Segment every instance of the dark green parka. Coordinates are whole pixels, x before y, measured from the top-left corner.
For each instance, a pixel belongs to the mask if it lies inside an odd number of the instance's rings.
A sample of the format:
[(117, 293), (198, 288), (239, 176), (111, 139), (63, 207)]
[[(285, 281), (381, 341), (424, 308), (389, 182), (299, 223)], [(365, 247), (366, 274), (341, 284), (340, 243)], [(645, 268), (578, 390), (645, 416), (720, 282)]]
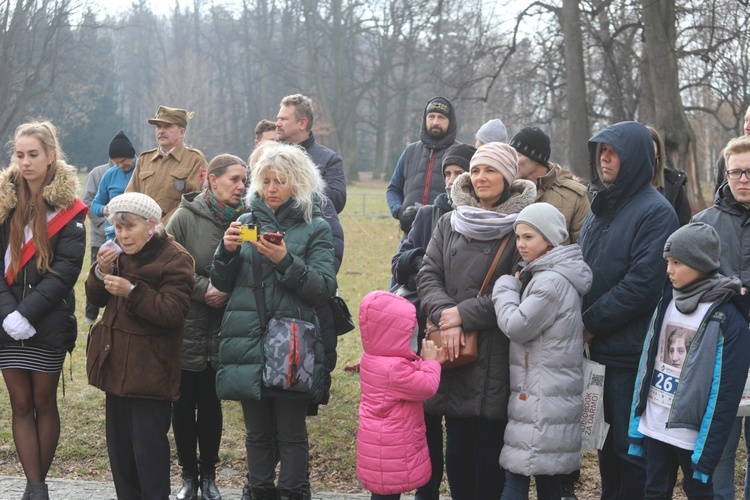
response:
[[(243, 224), (254, 223), (259, 226), (259, 233), (283, 232), (288, 254), (277, 266), (261, 255), (263, 289), (268, 319), (277, 316), (294, 317), (319, 325), (313, 307), (325, 303), (335, 290), (334, 252), (330, 225), (323, 219), (319, 201), (315, 203), (312, 222), (306, 222), (294, 199), (290, 198), (274, 212), (254, 193), (249, 204), (251, 212), (238, 218)], [(220, 365), (217, 374), (217, 392), (220, 398), (234, 400), (259, 399), (263, 397), (289, 397), (319, 400), (322, 392), (323, 346), (318, 332), (316, 345), (313, 389), (309, 393), (275, 390), (263, 386), (262, 375), (264, 365), (263, 336), (253, 288), (252, 244), (244, 243), (239, 251), (232, 253), (226, 250), (222, 242), (216, 251), (211, 272), (211, 282), (219, 290), (232, 293), (224, 315), (219, 353)]]

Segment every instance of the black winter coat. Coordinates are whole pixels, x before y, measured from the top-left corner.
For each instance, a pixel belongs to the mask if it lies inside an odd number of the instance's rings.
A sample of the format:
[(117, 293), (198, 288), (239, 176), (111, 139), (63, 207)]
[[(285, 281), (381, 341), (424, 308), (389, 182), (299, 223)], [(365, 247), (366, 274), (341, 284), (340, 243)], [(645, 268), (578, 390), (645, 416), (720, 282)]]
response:
[[(77, 337), (77, 324), (75, 316), (75, 298), (73, 289), (80, 273), (86, 251), (86, 236), (83, 213), (79, 213), (50, 239), (53, 255), (50, 272), (41, 276), (37, 269), (36, 255), (22, 268), (10, 286), (6, 282), (4, 260), (0, 260), (3, 271), (0, 281), (0, 324), (11, 313), (16, 310), (28, 320), (36, 330), (36, 335), (24, 341), (15, 341), (0, 327), (0, 345), (20, 344), (36, 346), (58, 352), (72, 351)], [(11, 167), (0, 174), (0, 252), (5, 255), (9, 243), (10, 219), (15, 215), (17, 180), (20, 175), (19, 167)], [(74, 167), (60, 166), (55, 177), (44, 190), (44, 197), (49, 209), (58, 210), (69, 207), (74, 203), (79, 186)]]
[[(622, 122), (608, 128), (589, 139), (591, 189), (595, 194), (590, 210), (584, 222), (579, 242), (585, 261), (593, 271), (593, 283), (583, 302), (583, 325), (594, 337), (591, 346), (592, 359), (606, 365), (637, 368), (650, 318), (659, 299), (666, 270), (663, 249), (666, 240), (678, 227), (677, 215), (671, 205), (651, 184), (654, 161), (653, 142), (647, 129), (637, 122)], [(610, 144), (620, 159), (619, 173), (614, 183), (605, 186), (600, 179), (597, 167), (599, 159), (596, 155), (598, 143)]]

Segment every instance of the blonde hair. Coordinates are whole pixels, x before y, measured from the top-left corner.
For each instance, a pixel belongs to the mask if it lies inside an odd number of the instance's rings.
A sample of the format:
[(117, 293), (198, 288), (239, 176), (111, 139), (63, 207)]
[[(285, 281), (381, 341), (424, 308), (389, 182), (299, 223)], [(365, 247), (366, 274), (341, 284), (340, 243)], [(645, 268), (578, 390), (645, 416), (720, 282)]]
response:
[(313, 205), (322, 198), (323, 181), (317, 168), (302, 147), (291, 144), (269, 142), (264, 144), (255, 163), (251, 165), (252, 170), (251, 177), (250, 195), (255, 192), (263, 200), (263, 182), (268, 172), (273, 172), (278, 177), (283, 178), (286, 185), (290, 186), (292, 195), (295, 201), (295, 206), (299, 208), (303, 214), (305, 221), (312, 222)]
[(17, 203), (15, 213), (10, 222), (10, 235), (9, 239), (10, 255), (10, 270), (15, 273), (19, 273), (21, 266), (21, 251), (25, 241), (25, 228), (27, 224), (31, 226), (34, 244), (37, 250), (36, 259), (36, 266), (39, 273), (44, 274), (50, 272), (53, 254), (49, 239), (47, 235), (47, 224), (46, 203), (43, 197), (45, 187), (50, 184), (60, 166), (66, 165), (65, 156), (61, 148), (54, 125), (48, 121), (35, 121), (19, 125), (14, 133), (13, 145), (14, 151), (10, 161), (10, 167), (18, 168), (18, 159), (15, 153), (15, 145), (20, 137), (33, 137), (39, 140), (46, 155), (52, 158), (52, 162), (48, 166), (48, 170), (43, 181), (42, 188), (36, 193), (32, 193), (27, 182), (19, 172), (17, 179)]
[(723, 152), (726, 168), (729, 169), (729, 158), (733, 155), (744, 153), (750, 150), (750, 137), (746, 136), (742, 136), (737, 138), (730, 140)]

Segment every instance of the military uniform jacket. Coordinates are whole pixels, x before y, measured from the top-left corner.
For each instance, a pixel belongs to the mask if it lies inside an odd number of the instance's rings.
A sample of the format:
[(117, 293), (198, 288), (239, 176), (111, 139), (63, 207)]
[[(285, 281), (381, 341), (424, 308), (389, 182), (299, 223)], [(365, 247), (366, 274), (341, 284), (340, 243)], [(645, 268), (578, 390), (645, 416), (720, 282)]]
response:
[(200, 190), (202, 176), (206, 169), (207, 163), (204, 156), (199, 150), (187, 147), (182, 141), (165, 157), (158, 148), (153, 149), (143, 152), (138, 158), (134, 172), (125, 192), (139, 192), (147, 195), (154, 199), (161, 207), (163, 214), (162, 222), (166, 223), (180, 204), (182, 195)]

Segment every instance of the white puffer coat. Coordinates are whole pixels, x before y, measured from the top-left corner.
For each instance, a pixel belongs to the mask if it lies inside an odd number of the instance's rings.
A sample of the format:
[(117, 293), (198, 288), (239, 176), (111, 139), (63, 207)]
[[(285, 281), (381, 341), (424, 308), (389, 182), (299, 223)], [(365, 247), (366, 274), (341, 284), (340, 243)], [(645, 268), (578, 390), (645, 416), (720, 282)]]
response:
[(508, 420), (500, 462), (501, 467), (525, 476), (564, 474), (579, 469), (581, 464), (581, 437), (580, 422), (582, 410), (583, 370), (583, 349), (581, 309), (582, 296), (591, 287), (592, 273), (583, 260), (581, 251), (577, 244), (556, 249), (532, 262), (522, 271), (520, 280), (508, 275), (499, 277), (493, 289), (493, 301), (500, 329), (510, 338), (510, 382), (511, 394), (508, 406)]

